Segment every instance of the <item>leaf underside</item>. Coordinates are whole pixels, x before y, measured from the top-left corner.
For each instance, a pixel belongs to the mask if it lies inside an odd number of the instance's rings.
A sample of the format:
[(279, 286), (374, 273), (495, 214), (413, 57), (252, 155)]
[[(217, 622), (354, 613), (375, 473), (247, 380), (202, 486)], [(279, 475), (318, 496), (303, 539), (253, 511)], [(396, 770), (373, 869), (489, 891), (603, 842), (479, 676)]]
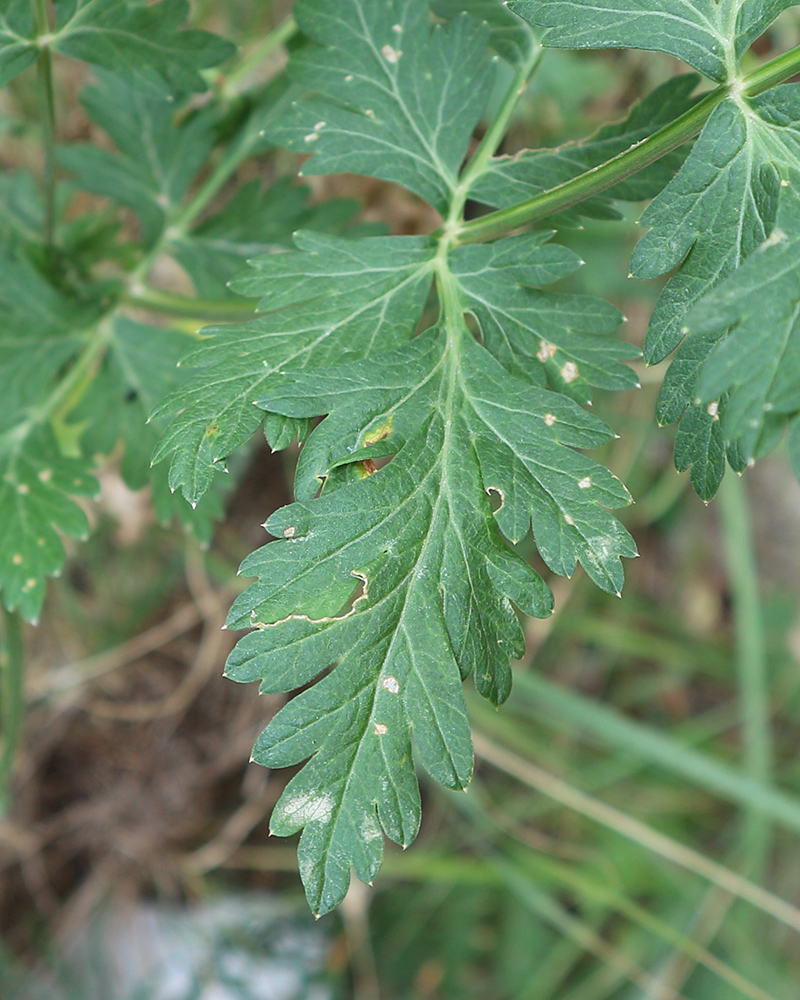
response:
[(743, 54), (783, 10), (795, 5), (796, 0), (660, 0), (656, 4), (639, 0), (587, 0), (510, 0), (509, 7), (521, 16), (546, 29), (543, 40), (546, 46), (573, 48), (629, 48), (661, 51), (680, 58), (713, 80), (721, 83), (731, 79)]
[[(380, 866), (384, 835), (406, 846), (418, 830), (420, 811), (414, 759), (446, 787), (463, 788), (471, 778), (472, 747), (461, 682), (472, 673), (477, 689), (497, 706), (509, 695), (510, 660), (524, 651), (517, 610), (543, 618), (553, 610), (548, 586), (510, 545), (530, 533), (550, 570), (570, 576), (579, 562), (598, 585), (615, 594), (623, 587), (621, 558), (636, 555), (632, 539), (608, 510), (630, 503), (628, 492), (612, 474), (582, 453), (613, 438), (607, 426), (583, 408), (594, 388), (633, 388), (637, 377), (623, 362), (638, 352), (612, 338), (621, 316), (604, 301), (542, 289), (580, 267), (579, 259), (544, 232), (459, 249), (436, 237), (345, 238), (300, 231), (290, 253), (262, 255), (232, 284), (237, 292), (260, 300), (261, 315), (243, 326), (210, 328), (183, 364), (198, 375), (156, 409), (157, 419), (171, 419), (154, 459), (171, 459), (170, 483), (193, 501), (203, 494), (209, 474), (261, 425), (275, 449), (301, 439), (293, 504), (273, 514), (265, 527), (276, 538), (246, 560), (240, 572), (256, 579), (234, 603), (228, 627), (256, 629), (239, 642), (228, 663), (227, 676), (277, 693), (309, 686), (278, 713), (255, 745), (254, 759), (273, 768), (309, 761), (288, 785), (272, 816), (272, 832), (284, 835), (300, 830), (299, 867), (314, 912), (330, 911), (348, 890), (351, 869), (370, 882)], [(295, 6), (298, 23), (311, 40), (293, 55), (289, 73), (308, 93), (268, 124), (267, 139), (311, 155), (304, 173), (352, 171), (402, 183), (447, 215), (463, 196), (461, 165), (494, 79), (491, 51), (508, 16), (488, 26), (460, 13), (443, 25), (431, 19), (427, 1), (303, 0)], [(673, 99), (688, 101), (689, 86), (680, 84)], [(502, 170), (502, 160), (488, 160), (486, 172)]]
[[(678, 347), (658, 400), (657, 413), (660, 423), (681, 422), (676, 443), (676, 463), (680, 469), (691, 468), (694, 487), (702, 499), (712, 499), (724, 474), (726, 456), (737, 470), (776, 446), (791, 410), (765, 368), (747, 406), (742, 391), (729, 395), (736, 381), (722, 373), (730, 369), (734, 341), (746, 352), (742, 332), (730, 334), (722, 317), (730, 311), (718, 309), (719, 322), (711, 314), (722, 303), (716, 293), (717, 287), (734, 288), (748, 276), (742, 265), (773, 236), (781, 206), (789, 206), (800, 175), (800, 87), (787, 85), (745, 104), (728, 99), (716, 109), (679, 174), (645, 212), (641, 224), (652, 227), (635, 248), (631, 269), (639, 277), (651, 277), (678, 267), (656, 304), (645, 346), (645, 359), (654, 364)], [(781, 343), (780, 325), (763, 328), (773, 352), (763, 362), (792, 377)], [(737, 297), (742, 305), (749, 294), (749, 308), (763, 313), (764, 303), (756, 285), (745, 284)], [(704, 317), (698, 326), (693, 317)]]
[[(800, 171), (800, 99), (797, 85), (785, 85), (749, 101), (735, 91), (715, 109), (676, 177), (657, 195), (640, 220), (649, 230), (636, 246), (630, 270), (638, 277), (650, 278), (675, 270), (655, 307), (645, 345), (645, 361), (656, 364), (678, 348), (660, 393), (656, 414), (661, 424), (680, 422), (675, 445), (675, 462), (680, 471), (690, 469), (694, 489), (706, 501), (715, 495), (728, 464), (739, 471), (777, 446), (797, 408), (790, 386), (795, 373), (792, 316), (782, 313), (794, 299), (788, 274), (769, 286), (787, 295), (765, 313), (755, 274), (774, 258), (789, 260), (796, 226), (793, 210)], [(680, 57), (720, 84), (735, 78), (746, 49), (791, 2), (784, 0), (666, 0), (658, 4), (642, 4), (636, 0), (604, 0), (602, 6), (588, 0), (512, 0), (511, 8), (545, 30), (543, 44), (570, 47), (632, 47), (664, 51)], [(756, 337), (753, 319), (759, 312), (771, 320)], [(786, 227), (775, 228), (779, 215), (786, 215)], [(755, 253), (757, 264), (743, 266)], [(747, 357), (755, 368), (746, 375)]]

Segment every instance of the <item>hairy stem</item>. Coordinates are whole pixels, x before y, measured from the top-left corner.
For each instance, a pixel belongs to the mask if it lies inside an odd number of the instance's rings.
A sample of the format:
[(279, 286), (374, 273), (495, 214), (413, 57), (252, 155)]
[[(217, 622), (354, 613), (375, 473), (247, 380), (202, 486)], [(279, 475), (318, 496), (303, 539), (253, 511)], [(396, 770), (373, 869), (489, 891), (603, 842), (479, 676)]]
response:
[(24, 666), (24, 656), (22, 632), (22, 622), (19, 613), (4, 609), (4, 647), (0, 653), (0, 717), (2, 728), (2, 753), (0, 757), (0, 815), (6, 812), (9, 804), (10, 795), (8, 786), (19, 740), (24, 712), (24, 693), (23, 688)]
[[(39, 97), (41, 105), (43, 140), (44, 239), (48, 252), (52, 256), (54, 244), (55, 216), (55, 164), (56, 122), (51, 50), (48, 45), (41, 45), (37, 61)], [(50, 28), (47, 0), (31, 0), (32, 11), (38, 37), (49, 34)]]
[(482, 139), (477, 149), (464, 170), (457, 191), (458, 212), (462, 212), (469, 191), (477, 177), (484, 172), (491, 158), (495, 155), (505, 134), (514, 111), (531, 78), (540, 64), (543, 56), (544, 50), (541, 45), (533, 44), (530, 54), (517, 71), (501, 106)]
[[(604, 191), (654, 162), (699, 134), (712, 112), (731, 92), (731, 85), (723, 85), (710, 92), (691, 109), (641, 142), (603, 164), (551, 189), (508, 208), (493, 212), (463, 225), (455, 237), (458, 245), (491, 240), (565, 210)], [(747, 97), (753, 97), (787, 80), (800, 71), (800, 45), (764, 65), (734, 85)]]

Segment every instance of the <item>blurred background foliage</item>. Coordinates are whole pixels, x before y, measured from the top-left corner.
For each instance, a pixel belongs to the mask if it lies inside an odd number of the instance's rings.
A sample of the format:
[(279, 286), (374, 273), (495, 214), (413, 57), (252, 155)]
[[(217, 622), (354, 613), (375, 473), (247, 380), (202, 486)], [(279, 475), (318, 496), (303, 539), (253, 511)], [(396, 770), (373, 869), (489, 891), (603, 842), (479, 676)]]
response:
[[(375, 888), (355, 884), (340, 911), (315, 926), (302, 901), (293, 845), (268, 840), (267, 817), (287, 778), (246, 763), (254, 737), (281, 702), (226, 682), (219, 675), (234, 638), (220, 630), (241, 559), (264, 539), (260, 524), (288, 498), (293, 453), (277, 456), (256, 441), (233, 467), (224, 518), (205, 551), (180, 530), (159, 527), (147, 492), (126, 488), (113, 455), (101, 469), (102, 499), (87, 508), (96, 528), (90, 542), (72, 548), (65, 578), (50, 589), (44, 624), (27, 635), (31, 650), (25, 735), (14, 775), (14, 806), (0, 822), (0, 995), (6, 1000), (45, 998), (200, 998), (406, 1000), (794, 1000), (800, 993), (800, 626), (800, 490), (781, 453), (725, 487), (718, 503), (706, 509), (671, 465), (671, 429), (657, 429), (652, 416), (662, 369), (641, 369), (642, 391), (599, 399), (598, 408), (621, 436), (600, 459), (626, 480), (638, 502), (625, 515), (641, 549), (621, 601), (597, 591), (583, 576), (553, 581), (558, 609), (550, 621), (527, 621), (528, 655), (517, 667), (514, 694), (499, 714), (469, 692), (479, 763), (468, 796), (426, 784), (423, 832), (408, 853), (391, 848)], [(588, 135), (684, 66), (654, 54), (548, 52), (514, 120), (503, 151), (553, 144)], [(588, 262), (567, 287), (613, 299), (629, 318), (623, 334), (640, 345), (659, 283), (627, 278), (639, 209), (617, 222), (596, 222), (557, 234)], [(282, 69), (281, 51), (260, 60), (261, 41), (288, 14), (288, 3), (198, 1), (193, 21), (235, 40), (252, 59), (243, 86), (265, 84)], [(434, 228), (431, 210), (390, 184), (344, 176), (311, 179), (314, 205), (333, 197), (357, 198), (360, 221), (407, 233)], [(27, 74), (2, 94), (2, 169), (38, 168), (37, 110)], [(79, 64), (57, 65), (62, 139), (105, 142), (76, 99), (89, 74)], [(243, 162), (222, 198), (248, 182), (292, 177), (297, 159), (284, 151), (266, 151)], [(790, 11), (775, 24), (752, 59), (800, 42), (800, 15)], [(187, 277), (166, 261), (158, 278), (166, 291), (184, 292)], [(103, 199), (81, 194), (71, 211), (103, 210)], [(223, 70), (213, 87), (235, 107)]]

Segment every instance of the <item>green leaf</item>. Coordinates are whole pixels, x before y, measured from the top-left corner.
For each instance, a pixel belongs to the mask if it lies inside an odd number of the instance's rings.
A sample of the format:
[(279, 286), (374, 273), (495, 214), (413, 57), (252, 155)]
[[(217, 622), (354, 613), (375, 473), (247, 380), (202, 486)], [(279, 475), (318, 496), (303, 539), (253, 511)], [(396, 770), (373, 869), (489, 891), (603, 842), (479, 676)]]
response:
[(38, 49), (31, 39), (33, 28), (30, 0), (0, 0), (0, 87), (4, 86), (12, 79), (35, 61), (38, 54)]
[[(725, 337), (724, 309), (714, 320), (713, 311), (722, 301), (712, 296), (704, 311), (694, 314), (691, 309), (716, 287), (735, 288), (738, 279), (722, 280), (741, 271), (743, 263), (771, 237), (781, 201), (781, 192), (788, 190), (800, 155), (800, 87), (787, 85), (747, 103), (728, 99), (714, 111), (680, 173), (644, 213), (641, 224), (652, 227), (636, 246), (631, 269), (638, 277), (651, 277), (678, 267), (656, 304), (645, 345), (647, 363), (660, 361), (684, 340), (665, 380), (656, 410), (661, 424), (684, 420), (676, 442), (676, 463), (681, 470), (692, 466), (692, 481), (702, 499), (711, 500), (723, 476), (725, 452), (733, 445), (737, 463), (760, 454), (758, 442), (763, 432), (774, 441), (776, 431), (762, 413), (770, 414), (770, 390), (762, 385), (761, 415), (736, 403), (730, 417), (728, 391), (733, 386), (722, 375), (738, 345), (741, 351), (744, 340)], [(688, 317), (705, 317), (690, 329)], [(760, 310), (763, 303), (754, 301), (751, 308)], [(764, 335), (777, 337), (776, 327)]]
[(180, 29), (190, 10), (187, 0), (167, 0), (149, 5), (141, 0), (57, 0), (58, 23), (52, 47), (58, 52), (84, 61), (120, 76), (136, 90), (164, 91), (164, 84), (178, 91), (203, 91), (208, 88), (199, 71), (224, 61), (235, 53), (235, 47), (230, 43), (206, 31)]
[(462, 15), (445, 26), (431, 24), (427, 0), (388, 0), (379, 4), (366, 0), (340, 0), (335, 4), (299, 0), (294, 10), (299, 26), (316, 43), (302, 49), (291, 59), (290, 72), (297, 83), (315, 94), (294, 104), (290, 114), (266, 129), (271, 141), (312, 156), (301, 172), (306, 175), (350, 171), (401, 183), (443, 212), (449, 203), (474, 128), (485, 105), (494, 71), (485, 56), (489, 28)]
[[(272, 816), (272, 832), (284, 835), (302, 829), (298, 862), (314, 912), (325, 913), (343, 898), (354, 872), (370, 882), (382, 861), (383, 833), (405, 846), (419, 826), (419, 795), (412, 759), (449, 788), (464, 788), (472, 771), (472, 749), (461, 684), (471, 673), (480, 694), (499, 706), (511, 690), (510, 659), (521, 655), (525, 646), (516, 610), (543, 617), (553, 609), (550, 589), (510, 544), (531, 533), (546, 565), (569, 576), (579, 563), (600, 587), (617, 594), (623, 584), (622, 558), (636, 555), (634, 542), (610, 511), (631, 502), (620, 480), (581, 452), (610, 441), (613, 432), (576, 402), (589, 400), (591, 386), (618, 388), (636, 384), (622, 360), (636, 353), (608, 337), (621, 318), (614, 308), (592, 299), (540, 290), (577, 269), (580, 260), (544, 233), (514, 237), (489, 246), (452, 246), (468, 192), (461, 163), (494, 79), (484, 55), (490, 32), (464, 15), (436, 28), (427, 1), (302, 0), (295, 9), (302, 28), (316, 41), (293, 57), (296, 79), (317, 93), (275, 116), (267, 137), (312, 153), (311, 171), (352, 170), (398, 181), (429, 200), (453, 223), (432, 236), (345, 240), (301, 232), (296, 252), (267, 254), (232, 286), (260, 302), (265, 314), (245, 326), (212, 329), (188, 361), (201, 368), (198, 378), (155, 411), (173, 419), (154, 458), (175, 454), (169, 480), (191, 499), (202, 493), (208, 473), (263, 422), (275, 447), (301, 437), (293, 503), (270, 517), (266, 529), (277, 538), (245, 561), (240, 572), (256, 579), (231, 608), (228, 627), (256, 629), (238, 644), (228, 663), (228, 675), (274, 693), (307, 688), (280, 711), (255, 745), (254, 758), (271, 768), (309, 762), (289, 783)], [(472, 181), (486, 166), (484, 151), (468, 170)]]
[(190, 233), (178, 236), (173, 242), (170, 251), (191, 277), (198, 295), (210, 298), (220, 298), (229, 294), (228, 283), (243, 267), (249, 258), (292, 247), (292, 234), (301, 229), (335, 233), (345, 230), (359, 208), (358, 202), (346, 199), (330, 199), (316, 206), (308, 205), (310, 188), (294, 184), (287, 178), (278, 181), (265, 190), (257, 180), (241, 186), (224, 208), (192, 229)]
[(82, 100), (88, 114), (113, 140), (119, 152), (115, 154), (94, 144), (75, 144), (59, 150), (59, 162), (75, 174), (76, 184), (85, 190), (108, 197), (134, 210), (140, 218), (145, 245), (152, 245), (162, 233), (170, 216), (179, 208), (195, 176), (207, 161), (213, 146), (213, 124), (209, 112), (189, 116), (177, 121), (178, 106), (172, 97), (140, 91), (105, 73), (100, 85), (84, 88)]
[[(180, 358), (195, 339), (182, 331), (153, 327), (118, 316), (114, 323), (110, 347), (103, 364), (81, 404), (70, 413), (70, 422), (81, 429), (80, 446), (89, 459), (109, 454), (121, 443), (122, 449), (120, 471), (125, 484), (134, 491), (151, 485), (153, 502), (158, 519), (165, 527), (177, 516), (204, 544), (210, 541), (215, 519), (221, 516), (220, 490), (212, 488), (195, 510), (168, 489), (166, 469), (161, 466), (152, 469), (150, 460), (162, 429), (147, 419), (150, 412), (186, 379), (186, 373), (177, 367)], [(216, 476), (219, 484), (226, 477)]]
[(0, 586), (5, 606), (10, 610), (18, 609), (28, 621), (37, 621), (44, 598), (46, 577), (59, 575), (66, 557), (59, 533), (74, 538), (88, 537), (89, 525), (85, 513), (70, 497), (95, 495), (99, 488), (90, 471), (89, 463), (81, 459), (62, 457), (51, 433), (45, 427), (37, 427), (26, 433), (8, 433), (0, 437), (0, 522), (4, 525), (0, 537)]
[[(800, 411), (800, 206), (794, 196), (781, 214), (781, 228), (739, 268), (694, 307), (687, 319), (690, 341), (711, 334), (715, 343), (700, 369), (695, 392), (702, 404), (713, 408), (721, 397), (725, 398), (721, 422), (724, 440), (736, 443), (745, 460), (760, 457), (772, 442), (774, 435), (772, 424)], [(795, 183), (800, 182), (799, 170), (794, 177)]]
[(270, 254), (256, 260), (254, 273), (236, 280), (235, 290), (254, 297), (267, 290), (264, 305), (271, 313), (244, 327), (219, 327), (204, 331), (206, 339), (182, 364), (203, 369), (196, 379), (157, 409), (155, 416), (173, 419), (154, 456), (155, 463), (174, 453), (170, 475), (171, 488), (181, 488), (189, 502), (196, 502), (207, 488), (214, 469), (256, 431), (265, 417), (254, 407), (264, 381), (275, 371), (289, 371), (308, 365), (320, 366), (349, 357), (362, 357), (371, 349), (379, 332), (381, 345), (387, 349), (412, 338), (429, 290), (435, 245), (425, 238), (413, 239), (380, 238), (355, 243), (339, 238), (302, 232), (294, 239), (300, 253)]
[[(525, 150), (514, 155), (495, 157), (470, 190), (471, 197), (497, 208), (509, 207), (567, 181), (630, 148), (689, 109), (695, 103), (692, 96), (699, 79), (695, 74), (686, 74), (667, 81), (634, 107), (624, 121), (603, 126), (594, 136), (580, 142), (566, 144), (555, 149)], [(612, 205), (613, 199), (637, 201), (655, 197), (667, 185), (687, 154), (682, 150), (675, 151), (600, 195), (586, 200), (559, 216), (559, 221), (572, 222), (583, 216), (604, 219), (620, 218)]]
[(583, 262), (569, 249), (554, 244), (543, 246), (552, 234), (544, 232), (533, 237), (524, 236), (491, 245), (462, 247), (452, 255), (452, 266), (465, 297), (465, 305), (479, 320), (485, 345), (510, 373), (540, 386), (546, 385), (581, 402), (591, 402), (591, 386), (614, 390), (638, 387), (636, 373), (619, 361), (639, 355), (636, 349), (606, 335), (616, 331), (623, 317), (613, 306), (594, 298), (540, 291), (536, 286), (548, 284), (574, 272)]
[(27, 242), (34, 242), (40, 239), (43, 228), (43, 216), (40, 191), (33, 173), (23, 170), (4, 172), (0, 177), (0, 217), (8, 238), (20, 237)]
[[(256, 624), (260, 629), (240, 642), (228, 663), (228, 675), (241, 682), (262, 678), (262, 690), (281, 691), (306, 685), (335, 661), (333, 671), (281, 711), (258, 741), (254, 758), (267, 766), (287, 766), (314, 754), (311, 762), (288, 786), (273, 816), (273, 831), (285, 835), (305, 826), (300, 848), (301, 871), (314, 912), (325, 912), (341, 900), (348, 886), (350, 865), (367, 882), (375, 876), (382, 852), (380, 830), (403, 845), (412, 839), (419, 821), (416, 785), (411, 764), (411, 736), (424, 768), (447, 787), (465, 787), (472, 768), (471, 744), (460, 682), (473, 670), (478, 691), (498, 705), (510, 691), (509, 657), (522, 655), (523, 639), (509, 600), (538, 617), (549, 615), (553, 600), (541, 579), (504, 543), (498, 527), (532, 522), (542, 556), (568, 573), (579, 558), (599, 583), (613, 590), (620, 585), (619, 556), (636, 552), (626, 532), (602, 507), (628, 503), (627, 491), (612, 475), (570, 447), (591, 447), (611, 437), (604, 425), (567, 398), (510, 377), (456, 317), (454, 327), (435, 330), (394, 351), (329, 370), (294, 374), (260, 400), (260, 405), (294, 417), (331, 414), (309, 438), (309, 449), (330, 419), (343, 453), (381, 435), (399, 436), (397, 453), (386, 469), (281, 510), (268, 521), (267, 530), (280, 538), (245, 561), (241, 573), (260, 577), (235, 603), (228, 622), (233, 628)], [(496, 520), (491, 514), (487, 491), (499, 492), (504, 502)], [(355, 597), (356, 580), (362, 580), (363, 594)]]
[(510, 0), (509, 7), (522, 17), (548, 29), (543, 38), (543, 45), (565, 48), (632, 48), (662, 51), (682, 59), (715, 81), (724, 82), (734, 78), (743, 54), (783, 10), (795, 5), (795, 0), (661, 0), (657, 3), (634, 0), (604, 0), (601, 5), (594, 0)]
[(432, 0), (431, 7), (435, 14), (445, 19), (455, 18), (466, 12), (476, 20), (486, 22), (489, 27), (489, 44), (499, 55), (513, 66), (520, 66), (528, 59), (537, 41), (536, 35), (528, 24), (512, 14), (502, 0)]
[[(198, 70), (216, 65), (234, 54), (235, 48), (228, 42), (206, 31), (180, 29), (190, 10), (186, 0), (165, 0), (152, 4), (137, 0), (54, 0), (58, 28), (50, 37), (50, 45), (56, 52), (84, 61), (122, 77), (136, 89), (163, 92), (166, 87), (182, 91), (202, 91), (208, 89)], [(36, 60), (39, 50), (32, 17), (30, 0), (0, 0), (0, 87)]]
[(659, 423), (663, 425), (680, 422), (675, 442), (674, 455), (676, 468), (682, 472), (691, 469), (691, 482), (698, 496), (708, 503), (717, 492), (725, 471), (725, 448), (719, 416), (719, 403), (714, 406), (697, 404), (695, 390), (700, 369), (718, 337), (695, 337), (686, 339), (680, 346), (666, 374), (658, 399), (656, 412)]
[(29, 259), (26, 248), (20, 243), (0, 243), (0, 338), (48, 337), (81, 329), (91, 324), (99, 315), (98, 304), (89, 300), (84, 303), (67, 297), (46, 280)]
[(682, 265), (664, 290), (652, 318), (645, 349), (647, 363), (659, 362), (683, 339), (682, 327), (687, 309), (719, 279), (736, 268), (771, 233), (777, 214), (781, 175), (774, 162), (781, 144), (795, 141), (787, 131), (774, 132), (760, 114), (770, 109), (773, 99), (785, 104), (782, 89), (776, 99), (769, 94), (753, 102), (754, 114), (729, 98), (716, 108), (680, 172), (660, 196), (646, 209), (640, 223), (651, 230), (637, 243), (632, 262), (632, 273), (643, 278), (654, 277)]
[[(499, 297), (518, 298), (513, 337), (554, 329), (559, 308), (568, 324), (578, 314), (612, 326), (618, 315), (610, 307), (587, 300), (581, 311), (570, 296), (536, 294), (519, 281), (551, 281), (575, 268), (577, 261), (565, 248), (547, 246), (542, 234), (454, 252), (452, 272), (439, 273), (445, 310), (437, 327), (391, 350), (375, 344), (365, 359), (273, 371), (259, 383), (258, 406), (298, 421), (327, 414), (303, 447), (297, 472), (298, 502), (273, 515), (266, 528), (279, 539), (247, 559), (240, 572), (260, 578), (233, 605), (228, 626), (259, 628), (240, 642), (229, 663), (228, 675), (243, 682), (261, 678), (263, 691), (301, 688), (335, 663), (333, 671), (280, 712), (256, 744), (255, 759), (271, 767), (313, 759), (289, 785), (273, 816), (273, 831), (284, 835), (304, 827), (300, 850), (301, 871), (314, 912), (326, 912), (343, 898), (351, 865), (365, 881), (374, 878), (382, 855), (381, 830), (403, 845), (412, 839), (419, 821), (418, 795), (411, 760), (411, 741), (428, 772), (450, 787), (463, 787), (470, 777), (472, 753), (460, 681), (474, 671), (477, 690), (497, 705), (510, 693), (509, 657), (521, 656), (524, 644), (510, 600), (528, 614), (547, 615), (553, 602), (546, 586), (502, 538), (521, 539), (532, 528), (541, 556), (557, 573), (571, 574), (579, 560), (599, 586), (616, 593), (622, 586), (621, 556), (635, 556), (633, 541), (606, 508), (628, 504), (627, 490), (607, 470), (572, 449), (595, 447), (611, 438), (610, 430), (565, 395), (513, 377), (490, 353), (498, 345), (496, 301), (479, 311), (482, 275), (493, 272), (500, 283)], [(274, 288), (274, 257), (246, 282), (248, 293)], [(480, 318), (483, 345), (478, 344), (463, 317), (468, 310)], [(408, 238), (357, 243), (361, 246), (417, 246), (419, 241)], [(582, 365), (593, 353), (577, 339), (573, 345)], [(417, 278), (431, 278), (431, 260), (417, 266)], [(373, 459), (393, 455), (387, 467), (376, 471)], [(503, 498), (493, 516), (488, 492)]]

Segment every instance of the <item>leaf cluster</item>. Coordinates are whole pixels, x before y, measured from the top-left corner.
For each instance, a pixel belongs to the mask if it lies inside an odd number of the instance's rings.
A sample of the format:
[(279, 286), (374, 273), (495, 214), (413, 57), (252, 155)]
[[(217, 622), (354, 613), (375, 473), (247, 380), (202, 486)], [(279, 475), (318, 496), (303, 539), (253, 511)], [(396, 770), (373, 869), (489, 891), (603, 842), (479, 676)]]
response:
[[(657, 405), (661, 422), (680, 422), (674, 456), (705, 500), (714, 495), (728, 463), (738, 470), (775, 447), (788, 427), (800, 468), (800, 204), (800, 85), (756, 87), (740, 70), (746, 50), (789, 3), (784, 0), (606, 0), (510, 0), (297, 0), (293, 12), (299, 30), (285, 78), (231, 103), (221, 90), (196, 99), (232, 46), (207, 32), (184, 28), (183, 0), (55, 0), (56, 20), (45, 33), (23, 0), (0, 0), (0, 83), (39, 60), (45, 85), (52, 55), (83, 59), (95, 69), (82, 106), (109, 143), (73, 143), (51, 152), (50, 168), (69, 177), (58, 198), (41, 199), (27, 173), (0, 181), (0, 512), (9, 528), (0, 543), (0, 587), (6, 607), (37, 619), (48, 577), (64, 564), (63, 536), (81, 538), (89, 528), (79, 500), (95, 493), (98, 457), (117, 453), (130, 488), (149, 486), (162, 521), (178, 513), (208, 539), (227, 462), (260, 428), (275, 450), (299, 443), (294, 502), (273, 514), (265, 526), (274, 539), (246, 559), (241, 572), (253, 580), (231, 608), (228, 627), (249, 630), (228, 660), (227, 676), (273, 693), (301, 690), (274, 718), (255, 745), (254, 760), (272, 768), (306, 763), (288, 784), (272, 816), (273, 833), (300, 831), (300, 869), (313, 910), (326, 913), (345, 896), (352, 872), (370, 882), (380, 866), (385, 836), (406, 847), (421, 824), (416, 763), (447, 788), (464, 788), (471, 779), (473, 752), (462, 683), (466, 678), (496, 707), (511, 693), (511, 662), (525, 650), (520, 613), (546, 618), (554, 608), (546, 576), (583, 570), (601, 589), (619, 595), (635, 543), (613, 512), (632, 502), (625, 485), (586, 452), (612, 441), (615, 433), (589, 410), (595, 392), (637, 388), (636, 350), (615, 336), (622, 317), (612, 304), (557, 287), (584, 263), (558, 237), (585, 218), (615, 220), (618, 202), (649, 201), (631, 268), (639, 278), (670, 274), (653, 315), (643, 354), (653, 364), (676, 352)], [(578, 143), (505, 155), (499, 151), (519, 99), (548, 48), (636, 47), (668, 52), (698, 71), (675, 76), (616, 121)], [(342, 199), (312, 206), (307, 188), (279, 178), (268, 190), (257, 180), (219, 196), (243, 160), (280, 145), (303, 157), (303, 176), (349, 172), (400, 185), (440, 214), (442, 224), (429, 235), (399, 236), (353, 224), (358, 205)], [(194, 294), (182, 298), (152, 283), (155, 263), (180, 267)], [(78, 190), (102, 207), (74, 222), (68, 206)], [(528, 536), (542, 559), (542, 575), (519, 552)], [(141, 309), (189, 319), (158, 326)], [(205, 315), (242, 320), (195, 330)], [(791, 75), (791, 59), (767, 80), (771, 85)], [(698, 98), (699, 72), (717, 88)], [(547, 226), (518, 233), (520, 218)]]

